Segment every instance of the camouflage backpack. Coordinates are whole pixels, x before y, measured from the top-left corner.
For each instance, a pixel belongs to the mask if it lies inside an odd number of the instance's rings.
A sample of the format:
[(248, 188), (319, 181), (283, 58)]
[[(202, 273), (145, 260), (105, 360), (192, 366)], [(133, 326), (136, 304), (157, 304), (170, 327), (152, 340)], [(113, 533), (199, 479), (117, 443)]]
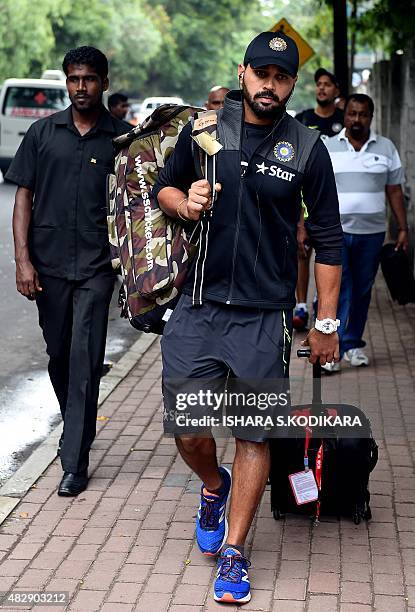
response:
[[(112, 264), (113, 268), (121, 271), (123, 283), (120, 293), (121, 316), (127, 317), (135, 328), (145, 332), (162, 333), (167, 310), (174, 308), (184, 281), (192, 250), (191, 239), (182, 225), (176, 220), (166, 215), (159, 207), (151, 192), (158, 175), (173, 151), (181, 130), (199, 109), (187, 106), (162, 105), (142, 125), (113, 140), (116, 148), (115, 173), (108, 176), (108, 229)], [(202, 162), (201, 154), (194, 157), (196, 166)], [(203, 176), (199, 167), (198, 175)]]

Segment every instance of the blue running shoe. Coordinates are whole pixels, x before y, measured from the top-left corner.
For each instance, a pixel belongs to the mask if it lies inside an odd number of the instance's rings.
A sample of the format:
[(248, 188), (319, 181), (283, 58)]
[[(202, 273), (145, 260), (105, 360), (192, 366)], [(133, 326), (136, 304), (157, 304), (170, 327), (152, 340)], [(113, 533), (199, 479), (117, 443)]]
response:
[(228, 529), (228, 525), (226, 517), (226, 504), (231, 486), (231, 475), (228, 469), (221, 467), (219, 468), (225, 487), (225, 492), (221, 496), (205, 494), (203, 493), (204, 487), (202, 484), (201, 493), (201, 500), (196, 521), (196, 537), (199, 548), (203, 554), (211, 556), (216, 555), (220, 550), (226, 540)]
[(250, 584), (247, 570), (250, 565), (249, 561), (233, 548), (226, 548), (221, 554), (218, 560), (217, 570), (217, 574), (214, 586), (214, 599), (219, 602), (234, 603), (247, 603), (251, 600)]
[(300, 331), (306, 331), (309, 317), (309, 312), (302, 307), (300, 308), (296, 308), (294, 312), (293, 321), (293, 326), (295, 330)]

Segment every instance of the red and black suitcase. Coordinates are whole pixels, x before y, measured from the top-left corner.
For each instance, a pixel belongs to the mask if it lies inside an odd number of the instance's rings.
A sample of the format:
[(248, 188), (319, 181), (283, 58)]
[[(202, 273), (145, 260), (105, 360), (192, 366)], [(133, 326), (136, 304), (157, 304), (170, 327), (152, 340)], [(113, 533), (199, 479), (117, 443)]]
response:
[[(271, 463), (270, 479), (271, 489), (271, 509), (276, 520), (287, 513), (305, 514), (316, 520), (322, 515), (347, 516), (352, 518), (355, 524), (371, 519), (370, 496), (368, 485), (370, 472), (375, 468), (378, 457), (378, 447), (372, 435), (370, 422), (361, 409), (346, 404), (336, 405), (323, 404), (321, 396), (321, 365), (313, 364), (313, 392), (311, 405), (291, 406), (291, 415), (312, 415), (316, 417), (339, 417), (342, 422), (361, 422), (359, 428), (336, 426), (324, 426), (324, 419), (319, 419), (323, 424), (313, 428), (296, 426), (291, 428), (289, 436), (270, 440)], [(318, 489), (318, 501), (297, 505), (288, 476), (308, 469), (313, 470)], [(297, 353), (299, 357), (308, 357), (310, 353), (309, 349), (300, 349)]]

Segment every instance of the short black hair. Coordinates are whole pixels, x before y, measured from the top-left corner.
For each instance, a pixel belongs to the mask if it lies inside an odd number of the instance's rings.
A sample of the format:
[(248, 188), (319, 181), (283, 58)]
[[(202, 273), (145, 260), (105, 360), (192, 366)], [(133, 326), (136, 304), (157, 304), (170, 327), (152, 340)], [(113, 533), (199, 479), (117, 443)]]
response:
[(337, 78), (336, 75), (327, 70), (326, 69), (321, 67), (322, 68), (317, 69), (314, 75), (314, 80), (316, 84), (322, 76), (327, 76), (336, 87), (339, 88), (339, 83)]
[(104, 80), (108, 75), (108, 61), (105, 55), (97, 48), (90, 46), (82, 46), (77, 48), (73, 49), (66, 53), (62, 65), (63, 70), (66, 75), (68, 75), (68, 68), (70, 64), (75, 65), (87, 65), (94, 69), (99, 76)]
[(116, 92), (108, 97), (108, 107), (111, 108), (118, 105), (120, 103), (124, 103), (128, 102), (128, 97), (120, 92)]
[(348, 103), (353, 100), (354, 101), (361, 104), (367, 104), (371, 115), (372, 117), (374, 113), (374, 103), (371, 97), (365, 94), (357, 93), (351, 93), (346, 99), (344, 109), (344, 113), (346, 110)]

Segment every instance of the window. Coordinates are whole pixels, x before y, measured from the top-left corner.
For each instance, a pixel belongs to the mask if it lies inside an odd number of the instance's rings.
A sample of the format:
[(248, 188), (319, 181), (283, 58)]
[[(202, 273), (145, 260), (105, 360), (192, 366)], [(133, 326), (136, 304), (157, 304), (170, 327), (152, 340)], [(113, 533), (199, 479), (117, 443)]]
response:
[(34, 86), (13, 86), (8, 89), (4, 105), (3, 112), (6, 116), (13, 117), (23, 117), (36, 119), (48, 116), (58, 111), (65, 109), (70, 103), (66, 89), (58, 88), (45, 88)]

